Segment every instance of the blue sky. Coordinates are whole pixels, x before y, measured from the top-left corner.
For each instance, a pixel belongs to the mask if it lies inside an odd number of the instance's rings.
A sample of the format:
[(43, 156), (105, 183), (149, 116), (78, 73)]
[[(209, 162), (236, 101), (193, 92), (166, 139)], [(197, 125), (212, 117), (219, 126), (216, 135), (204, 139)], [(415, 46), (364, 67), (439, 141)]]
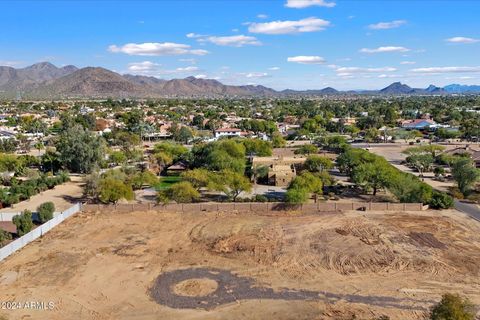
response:
[(398, 80), (416, 87), (425, 87), (430, 84), (443, 85), (453, 83), (480, 84), (480, 1), (404, 1), (280, 0), (197, 1), (60, 1), (56, 2), (34, 1), (0, 2), (2, 17), (0, 21), (0, 64), (21, 67), (40, 61), (49, 61), (59, 66), (73, 64), (79, 67), (100, 66), (122, 73), (149, 75), (167, 79), (191, 76), (213, 78), (228, 84), (260, 84), (279, 89), (317, 89), (331, 86), (340, 89), (365, 89), (380, 88)]

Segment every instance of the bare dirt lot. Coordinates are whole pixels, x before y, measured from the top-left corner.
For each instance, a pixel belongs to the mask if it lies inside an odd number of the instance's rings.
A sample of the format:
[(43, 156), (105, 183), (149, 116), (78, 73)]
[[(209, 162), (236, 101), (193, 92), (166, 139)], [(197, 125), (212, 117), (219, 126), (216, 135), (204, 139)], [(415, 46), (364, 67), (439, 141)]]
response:
[(269, 216), (228, 213), (187, 214), (148, 212), (120, 213), (81, 213), (62, 224), (43, 237), (2, 262), (0, 266), (0, 301), (28, 301), (53, 302), (53, 310), (0, 310), (0, 314), (9, 319), (350, 319), (373, 319), (386, 314), (392, 319), (422, 319), (429, 307), (445, 292), (456, 292), (469, 297), (476, 305), (480, 305), (480, 225), (454, 211), (414, 213), (351, 213), (302, 216), (291, 214)]

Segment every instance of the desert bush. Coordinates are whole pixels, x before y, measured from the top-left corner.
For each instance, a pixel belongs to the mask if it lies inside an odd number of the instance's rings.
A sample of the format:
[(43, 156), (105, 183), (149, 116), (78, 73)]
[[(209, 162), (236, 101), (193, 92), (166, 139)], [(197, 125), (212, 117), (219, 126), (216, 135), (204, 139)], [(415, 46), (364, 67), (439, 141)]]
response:
[(11, 240), (11, 235), (10, 233), (5, 231), (1, 229), (0, 230), (0, 247), (4, 245), (8, 240)]
[(33, 227), (32, 215), (31, 211), (27, 210), (25, 210), (19, 215), (15, 215), (12, 220), (12, 222), (16, 225), (17, 231), (18, 236), (22, 236), (27, 233), (31, 231)]
[(167, 203), (172, 200), (178, 203), (190, 203), (195, 201), (199, 199), (200, 195), (198, 191), (194, 188), (190, 182), (185, 181), (173, 184), (170, 188), (163, 190), (159, 191), (157, 198), (159, 202)]
[(263, 195), (258, 194), (254, 196), (256, 197), (254, 198), (255, 202), (268, 202), (268, 198), (267, 197)]
[(465, 299), (456, 294), (450, 294), (448, 293), (443, 295), (441, 301), (432, 307), (430, 314), (430, 320), (475, 320), (475, 311), (473, 306), (468, 299)]
[(436, 209), (447, 209), (453, 207), (454, 203), (454, 201), (452, 197), (447, 194), (442, 192), (434, 191), (432, 195), (432, 197), (429, 203), (429, 207)]
[(55, 207), (53, 203), (51, 202), (44, 202), (46, 203), (42, 203), (37, 209), (39, 220), (42, 223), (44, 223), (53, 218), (53, 214), (55, 210)]

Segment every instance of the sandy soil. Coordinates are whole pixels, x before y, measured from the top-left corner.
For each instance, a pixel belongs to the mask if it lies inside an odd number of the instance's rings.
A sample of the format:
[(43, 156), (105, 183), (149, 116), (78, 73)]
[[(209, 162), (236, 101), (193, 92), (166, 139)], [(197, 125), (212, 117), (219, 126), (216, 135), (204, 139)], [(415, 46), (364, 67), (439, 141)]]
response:
[(79, 202), (82, 197), (83, 191), (82, 185), (84, 180), (80, 177), (74, 176), (71, 177), (71, 181), (55, 187), (54, 189), (47, 190), (36, 195), (25, 201), (19, 203), (7, 208), (1, 209), (0, 212), (18, 212), (27, 209), (35, 212), (37, 208), (42, 203), (50, 201), (55, 204), (55, 211), (62, 211), (67, 209), (75, 203)]
[[(415, 213), (350, 213), (315, 216), (300, 216), (285, 214), (280, 216), (243, 215), (232, 213), (218, 213), (186, 214), (147, 212), (123, 213), (81, 213), (71, 218), (48, 234), (5, 260), (0, 266), (0, 301), (37, 301), (54, 303), (54, 310), (0, 310), (8, 319), (314, 319), (373, 319), (386, 314), (392, 319), (422, 319), (428, 307), (445, 292), (455, 292), (468, 296), (476, 305), (480, 304), (480, 226), (455, 211), (428, 211)], [(211, 268), (231, 272), (239, 277), (251, 279), (256, 287), (280, 293), (286, 290), (320, 292), (326, 297), (336, 297), (335, 301), (324, 299), (287, 300), (262, 298), (252, 299), (230, 299), (212, 309), (178, 309), (156, 303), (150, 294), (157, 277), (168, 272), (193, 268)], [(197, 276), (169, 288), (184, 296), (212, 296), (216, 284)], [(382, 306), (368, 297), (377, 297), (375, 301), (398, 301), (402, 306)], [(349, 297), (362, 297), (355, 301)]]

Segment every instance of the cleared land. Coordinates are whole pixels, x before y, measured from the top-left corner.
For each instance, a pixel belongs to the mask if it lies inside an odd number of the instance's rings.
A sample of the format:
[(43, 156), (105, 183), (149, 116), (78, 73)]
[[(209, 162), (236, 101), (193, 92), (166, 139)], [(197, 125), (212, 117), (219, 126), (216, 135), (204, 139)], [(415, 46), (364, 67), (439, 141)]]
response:
[(4, 261), (0, 266), (0, 301), (54, 301), (53, 311), (31, 310), (0, 311), (9, 319), (353, 319), (373, 319), (381, 315), (388, 315), (393, 319), (421, 319), (430, 305), (446, 292), (456, 292), (468, 296), (476, 305), (480, 304), (480, 225), (454, 211), (434, 212), (429, 211), (416, 213), (350, 213), (300, 216), (293, 214), (269, 216), (228, 213), (185, 214), (148, 212), (122, 213), (82, 213), (70, 219), (45, 236)]

